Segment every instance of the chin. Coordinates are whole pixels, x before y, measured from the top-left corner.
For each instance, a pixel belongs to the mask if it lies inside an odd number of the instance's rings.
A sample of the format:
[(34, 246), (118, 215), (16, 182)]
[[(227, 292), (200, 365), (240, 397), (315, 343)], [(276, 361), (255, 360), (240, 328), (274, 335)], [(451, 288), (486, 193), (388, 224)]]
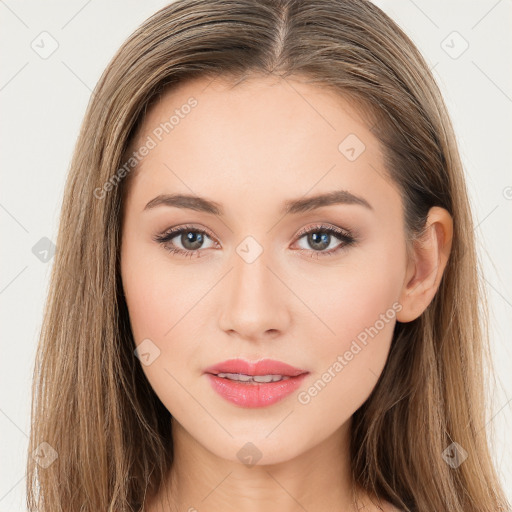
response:
[(298, 456), (312, 447), (307, 443), (303, 432), (297, 432), (295, 436), (285, 429), (279, 432), (279, 426), (273, 433), (272, 430), (277, 426), (273, 424), (272, 428), (252, 432), (245, 428), (239, 436), (232, 429), (228, 429), (233, 434), (233, 438), (225, 436), (213, 444), (211, 436), (203, 446), (218, 457), (250, 467), (259, 466), (274, 465), (286, 462)]

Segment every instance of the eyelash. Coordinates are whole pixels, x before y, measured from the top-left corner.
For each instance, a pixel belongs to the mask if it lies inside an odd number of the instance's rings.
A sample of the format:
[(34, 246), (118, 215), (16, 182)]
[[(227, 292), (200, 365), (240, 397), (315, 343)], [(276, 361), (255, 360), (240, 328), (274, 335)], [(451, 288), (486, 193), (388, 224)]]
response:
[[(299, 253), (304, 251), (314, 253), (310, 256), (316, 258), (333, 255), (354, 244), (356, 240), (348, 230), (343, 230), (333, 226), (319, 224), (300, 231), (297, 235), (297, 241), (307, 234), (320, 232), (329, 234), (339, 239), (342, 243), (341, 245), (328, 251), (317, 251), (305, 249), (298, 249)], [(191, 226), (186, 225), (181, 227), (171, 229), (154, 237), (154, 241), (159, 242), (169, 253), (187, 257), (192, 257), (197, 254), (199, 258), (200, 249), (194, 250), (185, 250), (167, 245), (172, 239), (181, 234), (190, 232), (197, 233), (213, 238), (208, 231)]]

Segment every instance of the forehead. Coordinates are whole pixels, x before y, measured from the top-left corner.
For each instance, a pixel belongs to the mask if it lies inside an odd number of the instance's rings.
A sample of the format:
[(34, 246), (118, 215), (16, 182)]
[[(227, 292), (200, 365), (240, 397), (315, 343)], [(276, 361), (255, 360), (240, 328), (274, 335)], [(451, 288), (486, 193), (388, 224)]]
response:
[(311, 84), (300, 78), (255, 77), (236, 82), (225, 78), (200, 78), (188, 81), (166, 91), (155, 100), (146, 114), (139, 131), (139, 136), (152, 133), (159, 139), (171, 134), (176, 138), (187, 131), (187, 125), (194, 124), (194, 129), (203, 128), (211, 131), (210, 138), (228, 132), (240, 139), (249, 137), (256, 142), (261, 140), (281, 142), (311, 139), (311, 143), (320, 141), (311, 136), (316, 134), (329, 135), (325, 143), (336, 143), (346, 128), (354, 129), (371, 144), (368, 123), (362, 120), (360, 107), (353, 98), (336, 93), (326, 86)]
[(239, 190), (251, 190), (255, 194), (280, 195), (294, 197), (306, 194), (310, 189), (319, 192), (339, 187), (364, 189), (373, 186), (378, 188), (385, 175), (381, 147), (352, 99), (300, 79), (268, 77), (253, 77), (235, 85), (232, 80), (201, 78), (186, 82), (166, 92), (148, 109), (132, 149), (136, 150), (149, 142), (152, 148), (140, 161), (133, 181), (135, 188), (140, 180), (142, 189), (151, 189), (151, 193), (162, 192), (166, 186), (186, 193), (211, 191), (236, 194)]

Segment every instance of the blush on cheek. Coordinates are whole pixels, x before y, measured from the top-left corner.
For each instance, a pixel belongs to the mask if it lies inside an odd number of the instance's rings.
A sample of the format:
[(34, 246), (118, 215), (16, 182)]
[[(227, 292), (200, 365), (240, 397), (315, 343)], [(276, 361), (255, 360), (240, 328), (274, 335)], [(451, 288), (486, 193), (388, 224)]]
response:
[(159, 338), (166, 329), (163, 325), (161, 309), (163, 305), (158, 299), (158, 295), (155, 294), (156, 290), (152, 288), (141, 275), (131, 274), (123, 280), (123, 286), (131, 324), (132, 332), (136, 343), (140, 343), (144, 338)]
[(135, 254), (127, 254), (127, 258), (122, 262), (122, 275), (123, 287), (135, 339), (139, 341), (140, 335), (144, 338), (153, 336), (160, 337), (169, 328), (168, 324), (172, 322), (173, 303), (179, 301), (172, 286), (172, 276), (155, 265), (154, 261), (139, 257)]
[(322, 359), (335, 361), (338, 356), (342, 356), (342, 364), (359, 365), (365, 365), (374, 364), (376, 374), (383, 367), (390, 345), (396, 318), (397, 308), (393, 301), (392, 294), (386, 287), (384, 282), (384, 287), (379, 290), (374, 286), (367, 289), (359, 288), (359, 293), (338, 294), (338, 301), (334, 295), (329, 293), (330, 301), (324, 304), (322, 318), (335, 334), (331, 343), (320, 344), (320, 351), (324, 352)]

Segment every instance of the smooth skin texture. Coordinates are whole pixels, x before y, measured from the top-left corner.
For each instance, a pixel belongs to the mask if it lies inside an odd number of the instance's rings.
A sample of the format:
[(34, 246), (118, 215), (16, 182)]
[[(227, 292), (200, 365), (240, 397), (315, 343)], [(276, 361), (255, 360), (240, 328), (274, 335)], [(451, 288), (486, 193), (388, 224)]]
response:
[[(223, 80), (197, 79), (167, 93), (149, 109), (134, 146), (143, 144), (155, 129), (193, 96), (199, 103), (142, 160), (124, 202), (121, 256), (122, 279), (136, 346), (148, 338), (160, 349), (160, 356), (143, 369), (156, 394), (172, 415), (175, 460), (165, 490), (148, 503), (149, 512), (177, 510), (237, 511), (354, 510), (350, 492), (348, 447), (351, 416), (369, 397), (386, 363), (395, 321), (410, 322), (424, 311), (436, 292), (449, 255), (453, 225), (448, 211), (435, 207), (429, 214), (427, 235), (411, 256), (407, 257), (401, 197), (397, 186), (386, 177), (380, 145), (349, 100), (300, 80), (253, 77), (235, 87)], [(203, 372), (206, 367), (230, 358), (277, 359), (310, 372), (299, 391), (266, 408), (248, 409), (231, 404), (214, 392)], [(307, 405), (299, 402), (297, 393), (307, 391), (366, 328), (374, 325), (397, 302), (401, 309)], [(371, 208), (358, 204), (334, 204), (306, 212), (282, 215), (283, 202), (342, 189), (367, 200)], [(162, 205), (144, 210), (147, 203), (158, 195), (177, 193), (199, 195), (222, 205), (223, 215)], [(153, 239), (171, 228), (185, 226), (209, 232), (193, 244), (179, 234), (164, 245)], [(245, 262), (236, 249), (248, 235), (254, 238), (264, 251), (253, 263)], [(337, 147), (350, 134), (356, 134), (366, 149), (352, 162)], [(262, 456), (253, 467), (245, 466), (236, 453), (249, 442), (256, 446)], [(315, 227), (319, 225), (348, 230), (356, 241), (349, 245)], [(299, 232), (311, 229), (327, 241), (320, 249)], [(169, 247), (196, 251), (191, 258), (168, 252)], [(365, 497), (366, 511), (380, 510)], [(388, 502), (381, 502), (383, 511), (395, 510)]]

